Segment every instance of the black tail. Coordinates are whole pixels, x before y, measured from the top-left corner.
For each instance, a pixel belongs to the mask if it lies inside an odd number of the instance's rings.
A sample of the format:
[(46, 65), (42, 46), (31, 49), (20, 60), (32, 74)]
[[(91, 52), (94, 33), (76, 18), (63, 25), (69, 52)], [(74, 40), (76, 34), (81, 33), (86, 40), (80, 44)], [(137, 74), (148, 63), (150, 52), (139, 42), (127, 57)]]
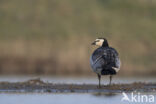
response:
[(112, 68), (104, 68), (101, 72), (102, 75), (112, 75), (116, 74), (116, 71)]

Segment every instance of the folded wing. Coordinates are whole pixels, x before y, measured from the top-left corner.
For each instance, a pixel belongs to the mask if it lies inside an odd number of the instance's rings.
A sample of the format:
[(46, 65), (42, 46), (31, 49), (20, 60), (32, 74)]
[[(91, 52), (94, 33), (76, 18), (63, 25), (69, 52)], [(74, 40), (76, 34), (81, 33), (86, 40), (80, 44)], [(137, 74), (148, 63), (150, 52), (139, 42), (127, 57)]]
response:
[(118, 71), (120, 67), (120, 61), (117, 51), (113, 48), (109, 47), (103, 48), (105, 47), (101, 47), (97, 49), (96, 49), (91, 57), (91, 65), (94, 70), (99, 69), (106, 69), (111, 67), (112, 69), (112, 67), (114, 68), (116, 68), (114, 69)]

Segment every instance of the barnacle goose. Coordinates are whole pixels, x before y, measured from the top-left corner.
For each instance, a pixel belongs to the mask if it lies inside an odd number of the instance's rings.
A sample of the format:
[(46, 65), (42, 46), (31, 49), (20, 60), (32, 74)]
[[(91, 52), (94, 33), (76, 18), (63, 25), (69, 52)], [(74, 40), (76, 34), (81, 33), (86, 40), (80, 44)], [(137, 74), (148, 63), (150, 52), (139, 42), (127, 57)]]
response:
[(120, 61), (118, 53), (114, 48), (110, 47), (109, 46), (109, 45), (106, 39), (104, 38), (99, 38), (95, 40), (92, 44), (92, 45), (96, 45), (100, 47), (95, 50), (90, 58), (90, 63), (93, 70), (97, 75), (98, 76), (99, 84), (99, 89), (101, 86), (100, 82), (101, 78), (101, 75), (110, 75), (110, 83), (109, 83), (111, 86), (112, 76), (114, 75), (119, 71), (120, 67)]

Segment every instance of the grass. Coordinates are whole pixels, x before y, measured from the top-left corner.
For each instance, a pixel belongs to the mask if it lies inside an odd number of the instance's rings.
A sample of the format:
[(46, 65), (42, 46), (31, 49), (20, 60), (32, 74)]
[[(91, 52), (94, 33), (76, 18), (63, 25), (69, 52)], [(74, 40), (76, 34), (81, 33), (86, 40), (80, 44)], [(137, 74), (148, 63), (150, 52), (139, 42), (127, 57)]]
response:
[(86, 0), (85, 1), (81, 0), (77, 1), (69, 0), (64, 1), (58, 0), (25, 0), (21, 0), (7, 1), (1, 0), (0, 3), (0, 48), (1, 52), (0, 57), (0, 73), (3, 74), (71, 74), (82, 74), (91, 75), (92, 71), (90, 70), (89, 61), (89, 57), (92, 52), (94, 48), (91, 47), (90, 44), (95, 38), (100, 37), (106, 37), (111, 45), (119, 51), (122, 63), (122, 71), (119, 73), (122, 75), (154, 75), (156, 74), (155, 68), (156, 66), (154, 62), (156, 61), (155, 53), (156, 49), (155, 47), (156, 41), (156, 11), (156, 2), (153, 0), (138, 0), (134, 1), (128, 0), (98, 0), (94, 1)]

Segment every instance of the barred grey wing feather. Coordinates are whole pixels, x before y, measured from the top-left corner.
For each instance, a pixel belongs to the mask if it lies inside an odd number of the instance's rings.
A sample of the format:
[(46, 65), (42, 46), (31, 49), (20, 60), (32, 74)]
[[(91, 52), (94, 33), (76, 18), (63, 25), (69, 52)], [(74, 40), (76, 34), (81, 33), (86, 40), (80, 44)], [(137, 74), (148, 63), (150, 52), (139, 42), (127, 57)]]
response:
[(120, 66), (120, 62), (117, 51), (113, 48), (109, 47), (110, 48), (105, 48), (101, 47), (96, 50), (95, 51), (92, 56), (92, 60), (93, 62), (92, 67), (97, 69), (98, 68), (104, 68), (111, 67), (115, 67), (119, 68)]

